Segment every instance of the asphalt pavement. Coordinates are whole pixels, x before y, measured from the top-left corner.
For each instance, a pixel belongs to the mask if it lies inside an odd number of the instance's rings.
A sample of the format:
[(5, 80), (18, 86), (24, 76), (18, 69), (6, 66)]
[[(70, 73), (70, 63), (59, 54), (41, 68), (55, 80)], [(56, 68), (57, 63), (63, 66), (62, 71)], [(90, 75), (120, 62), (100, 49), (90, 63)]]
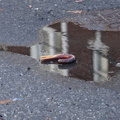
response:
[[(5, 52), (1, 51), (0, 54), (0, 116), (0, 120), (38, 120), (120, 120), (120, 93), (119, 86), (120, 74), (115, 75), (114, 80), (110, 82), (99, 84), (92, 82), (85, 82), (85, 81), (72, 78), (65, 77), (58, 74), (52, 73), (47, 71), (43, 71), (42, 65), (40, 66), (39, 62), (32, 58), (28, 56), (13, 53), (9, 52)], [(61, 18), (69, 15), (64, 12), (61, 14), (60, 10), (67, 11), (81, 10), (88, 11), (98, 10), (115, 9), (120, 9), (120, 0), (109, 0), (109, 4), (107, 0), (85, 0), (81, 3), (76, 3), (75, 0), (68, 0), (62, 1), (54, 0), (32, 0), (15, 1), (13, 0), (0, 0), (0, 24), (1, 28), (0, 37), (0, 45), (8, 45), (15, 46), (13, 45), (24, 46), (30, 46), (36, 43), (41, 42), (42, 37), (39, 33), (39, 31), (43, 26), (51, 23)], [(38, 12), (41, 10), (41, 13)]]
[(43, 71), (42, 68), (37, 61), (33, 59), (28, 56), (20, 55), (14, 53), (4, 52), (0, 52), (0, 86), (1, 84), (0, 91), (0, 96), (1, 101), (12, 100), (16, 98), (21, 99), (15, 102), (9, 102), (6, 104), (0, 104), (0, 113), (2, 117), (6, 120), (34, 120), (32, 119), (39, 120), (95, 120), (119, 120), (120, 110), (120, 92), (113, 89), (102, 87), (96, 85), (92, 82), (87, 82), (76, 79), (64, 77), (58, 74), (51, 73), (46, 71)]
[[(41, 42), (42, 38), (42, 37), (40, 34), (40, 30), (41, 30), (43, 26), (50, 24), (57, 21), (61, 21), (63, 18), (70, 17), (75, 14), (67, 12), (68, 11), (86, 11), (84, 12), (92, 11), (113, 9), (117, 9), (120, 8), (120, 1), (118, 0), (109, 0), (85, 0), (82, 2), (75, 2), (75, 0), (33, 0), (28, 0), (16, 1), (18, 2), (11, 0), (1, 0), (0, 3), (0, 24), (1, 28), (0, 37), (0, 44), (2, 45), (17, 46), (15, 45), (24, 46), (30, 46), (39, 42)], [(74, 17), (71, 19), (75, 19), (75, 17)]]

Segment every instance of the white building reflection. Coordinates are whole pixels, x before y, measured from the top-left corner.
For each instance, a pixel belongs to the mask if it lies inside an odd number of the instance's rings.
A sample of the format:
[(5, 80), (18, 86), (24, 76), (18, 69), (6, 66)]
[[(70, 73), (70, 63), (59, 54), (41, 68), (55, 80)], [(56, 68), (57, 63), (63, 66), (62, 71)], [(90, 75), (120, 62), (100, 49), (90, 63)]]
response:
[(65, 22), (61, 23), (61, 31), (62, 37), (61, 35), (62, 45), (62, 53), (64, 53), (64, 54), (68, 53), (68, 45), (69, 47), (68, 42), (68, 29), (67, 24), (68, 23)]
[[(53, 55), (61, 53), (69, 53), (69, 49), (68, 32), (68, 28), (67, 23), (61, 23), (61, 32), (57, 32), (54, 28), (50, 27), (47, 26), (43, 28), (42, 32), (44, 45), (39, 44), (35, 45), (30, 48), (30, 53), (32, 57), (39, 60), (40, 56), (49, 55)], [(95, 40), (90, 41), (88, 42), (89, 44), (88, 48), (92, 50), (93, 52), (92, 58), (93, 64), (93, 79), (95, 82), (108, 81), (109, 79), (108, 71), (109, 67), (108, 58), (107, 59), (109, 47), (102, 42), (102, 38), (101, 31), (96, 31), (95, 34)], [(58, 69), (58, 65), (56, 64), (49, 64), (44, 66), (46, 70), (47, 70), (59, 73), (65, 76), (68, 76), (69, 74), (69, 70), (67, 69), (63, 69), (65, 70)], [(80, 71), (79, 71), (80, 73), (82, 72)], [(45, 50), (44, 52), (42, 51)]]
[(95, 82), (108, 81), (109, 78), (108, 73), (108, 66), (109, 68), (108, 64), (108, 60), (106, 56), (108, 56), (108, 53), (109, 47), (104, 44), (101, 39), (102, 37), (101, 33), (100, 31), (96, 31), (95, 36), (95, 40), (93, 41), (89, 41), (89, 47), (87, 47), (93, 50), (93, 72), (94, 70), (93, 75), (93, 79)]
[[(61, 23), (61, 31), (63, 32), (56, 32), (56, 30), (50, 27), (46, 26), (42, 29), (42, 32), (44, 45), (42, 45), (38, 44), (31, 47), (30, 50), (31, 57), (36, 59), (39, 60), (40, 56), (49, 55), (53, 55), (63, 53), (68, 53), (68, 45), (67, 30), (67, 23)], [(65, 76), (68, 76), (68, 69), (63, 70), (59, 69), (58, 70), (58, 65), (56, 64), (57, 65), (53, 64), (49, 64), (49, 65), (46, 66), (46, 65), (43, 66), (47, 68), (44, 69), (48, 69), (47, 70), (59, 73)], [(44, 50), (47, 52), (42, 52), (42, 50)]]

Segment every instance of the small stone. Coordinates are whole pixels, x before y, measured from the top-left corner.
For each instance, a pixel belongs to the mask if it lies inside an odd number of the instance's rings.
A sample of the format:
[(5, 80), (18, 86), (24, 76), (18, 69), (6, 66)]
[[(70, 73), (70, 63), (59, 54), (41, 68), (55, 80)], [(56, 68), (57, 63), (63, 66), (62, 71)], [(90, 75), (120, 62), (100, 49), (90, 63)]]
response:
[(32, 8), (32, 5), (29, 5), (29, 8)]
[(53, 5), (57, 7), (59, 5), (55, 4)]

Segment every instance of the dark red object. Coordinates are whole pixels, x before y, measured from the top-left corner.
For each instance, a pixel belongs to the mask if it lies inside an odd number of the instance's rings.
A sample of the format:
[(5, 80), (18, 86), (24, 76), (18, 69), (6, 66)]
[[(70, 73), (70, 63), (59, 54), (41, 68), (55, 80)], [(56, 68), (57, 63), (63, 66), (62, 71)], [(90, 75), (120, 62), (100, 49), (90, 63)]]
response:
[(55, 55), (51, 55), (45, 56), (41, 56), (40, 59), (43, 63), (43, 61), (58, 60), (59, 65), (60, 64), (63, 64), (75, 62), (76, 59), (74, 55), (70, 54), (59, 54)]

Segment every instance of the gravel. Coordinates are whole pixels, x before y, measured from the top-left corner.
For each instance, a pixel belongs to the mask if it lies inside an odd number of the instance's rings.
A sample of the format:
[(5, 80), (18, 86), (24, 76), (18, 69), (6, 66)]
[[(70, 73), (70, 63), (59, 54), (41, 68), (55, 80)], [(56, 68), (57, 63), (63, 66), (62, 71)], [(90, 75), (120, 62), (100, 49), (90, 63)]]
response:
[(36, 60), (31, 58), (27, 56), (17, 54), (8, 52), (0, 52), (0, 92), (1, 100), (5, 100), (17, 98), (21, 98), (21, 100), (16, 102), (5, 104), (0, 104), (0, 113), (5, 120), (34, 120), (32, 119), (39, 120), (105, 120), (119, 120), (120, 110), (120, 92), (113, 90), (97, 86), (92, 82), (86, 82), (76, 79), (64, 77), (58, 74), (47, 72), (42, 70), (42, 68)]

